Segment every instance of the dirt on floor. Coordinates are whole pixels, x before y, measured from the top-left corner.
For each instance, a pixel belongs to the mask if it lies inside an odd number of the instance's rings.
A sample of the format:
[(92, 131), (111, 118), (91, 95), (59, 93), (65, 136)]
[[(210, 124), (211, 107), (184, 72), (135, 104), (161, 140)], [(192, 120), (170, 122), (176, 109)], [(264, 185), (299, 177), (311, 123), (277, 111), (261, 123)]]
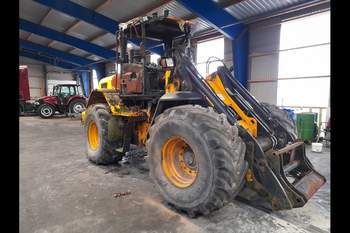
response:
[(147, 161), (140, 160), (107, 166), (97, 166), (91, 163), (86, 159), (83, 148), (82, 129), (80, 121), (76, 119), (58, 117), (46, 120), (35, 117), (20, 117), (20, 232), (25, 233), (91, 233), (115, 233), (119, 232), (158, 233), (211, 232), (304, 232), (330, 232), (330, 158), (329, 149), (325, 148), (323, 153), (313, 153), (308, 149), (308, 156), (317, 170), (327, 177), (327, 182), (303, 208), (274, 212), (272, 215), (235, 200), (223, 208), (205, 217), (200, 217), (192, 219), (175, 211), (165, 203), (155, 188), (148, 174)]

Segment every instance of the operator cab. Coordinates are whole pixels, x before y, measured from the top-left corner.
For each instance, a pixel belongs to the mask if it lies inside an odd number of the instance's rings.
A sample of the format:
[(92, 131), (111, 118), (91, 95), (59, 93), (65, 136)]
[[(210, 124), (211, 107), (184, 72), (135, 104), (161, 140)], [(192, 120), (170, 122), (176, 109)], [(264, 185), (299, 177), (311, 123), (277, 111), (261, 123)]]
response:
[[(170, 73), (168, 80), (172, 79), (176, 61), (173, 56), (173, 51), (174, 43), (179, 40), (184, 40), (189, 37), (190, 27), (189, 22), (173, 18), (168, 16), (168, 11), (165, 11), (163, 17), (156, 14), (146, 17), (137, 18), (121, 25), (120, 29), (117, 33), (117, 55), (116, 63), (120, 65), (114, 80), (112, 82), (120, 94), (120, 98), (126, 100), (130, 98), (135, 98), (144, 100), (158, 98), (166, 93), (166, 72)], [(162, 53), (158, 64), (150, 63), (150, 59), (149, 52), (145, 52), (145, 47), (151, 47), (156, 48), (162, 48), (164, 52)], [(127, 40), (140, 41), (140, 50), (134, 49), (127, 51)]]

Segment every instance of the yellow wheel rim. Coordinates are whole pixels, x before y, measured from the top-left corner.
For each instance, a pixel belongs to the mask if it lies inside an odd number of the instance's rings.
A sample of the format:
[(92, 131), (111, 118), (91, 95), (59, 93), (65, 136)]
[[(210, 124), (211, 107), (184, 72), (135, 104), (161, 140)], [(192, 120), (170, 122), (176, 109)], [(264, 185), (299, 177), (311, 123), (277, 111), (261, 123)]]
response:
[(192, 185), (196, 179), (198, 172), (198, 166), (195, 155), (190, 146), (186, 142), (185, 140), (178, 136), (174, 136), (169, 139), (163, 144), (162, 149), (162, 168), (165, 175), (171, 183), (175, 186), (179, 188), (186, 188)]
[(91, 121), (88, 126), (88, 141), (89, 145), (92, 150), (97, 150), (99, 143), (99, 138), (98, 129), (96, 123), (93, 121)]

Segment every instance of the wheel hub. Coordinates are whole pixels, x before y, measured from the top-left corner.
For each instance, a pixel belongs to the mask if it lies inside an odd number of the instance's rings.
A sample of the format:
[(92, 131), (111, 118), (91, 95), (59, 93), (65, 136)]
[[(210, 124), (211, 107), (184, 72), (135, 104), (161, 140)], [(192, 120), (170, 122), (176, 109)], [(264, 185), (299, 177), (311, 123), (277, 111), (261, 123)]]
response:
[(193, 153), (190, 152), (192, 151), (185, 151), (184, 154), (184, 161), (186, 166), (193, 169), (196, 167), (196, 163), (195, 158)]
[(89, 147), (93, 150), (97, 150), (99, 143), (99, 138), (98, 129), (96, 123), (93, 121), (91, 121), (88, 126), (88, 130), (87, 135), (88, 133), (88, 141)]
[(52, 109), (48, 107), (45, 107), (41, 109), (41, 114), (45, 116), (50, 116), (52, 113)]
[(191, 186), (195, 181), (197, 177), (198, 173), (198, 168), (195, 154), (194, 153), (191, 148), (183, 138), (176, 136), (169, 138), (163, 145), (162, 148), (162, 165), (163, 171), (168, 180), (175, 186), (181, 188), (186, 188)]
[(74, 105), (73, 110), (75, 113), (79, 113), (83, 111), (84, 110), (84, 106), (82, 104), (78, 103)]

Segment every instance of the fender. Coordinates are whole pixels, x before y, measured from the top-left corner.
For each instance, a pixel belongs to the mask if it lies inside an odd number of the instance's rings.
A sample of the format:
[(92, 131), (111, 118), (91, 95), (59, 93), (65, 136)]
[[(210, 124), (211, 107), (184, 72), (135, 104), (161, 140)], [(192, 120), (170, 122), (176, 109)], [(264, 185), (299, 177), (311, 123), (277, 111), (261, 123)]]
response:
[(68, 99), (67, 104), (68, 107), (72, 101), (77, 100), (82, 100), (86, 105), (87, 100), (86, 102), (87, 99), (83, 96), (79, 96), (75, 95), (76, 96), (72, 96)]
[(44, 96), (40, 98), (39, 99), (40, 106), (42, 104), (51, 104), (49, 105), (56, 106), (58, 103), (58, 97), (56, 96)]
[(178, 91), (174, 92), (170, 92), (161, 96), (156, 107), (156, 109), (152, 118), (150, 126), (154, 123), (154, 119), (168, 108), (181, 105), (192, 104), (197, 104), (206, 107), (208, 106), (208, 102), (199, 94), (197, 92), (189, 91)]
[(98, 90), (93, 90), (90, 94), (88, 98), (86, 108), (87, 108), (92, 105), (94, 104), (101, 103), (108, 104), (106, 99), (103, 93), (104, 92), (102, 92)]

